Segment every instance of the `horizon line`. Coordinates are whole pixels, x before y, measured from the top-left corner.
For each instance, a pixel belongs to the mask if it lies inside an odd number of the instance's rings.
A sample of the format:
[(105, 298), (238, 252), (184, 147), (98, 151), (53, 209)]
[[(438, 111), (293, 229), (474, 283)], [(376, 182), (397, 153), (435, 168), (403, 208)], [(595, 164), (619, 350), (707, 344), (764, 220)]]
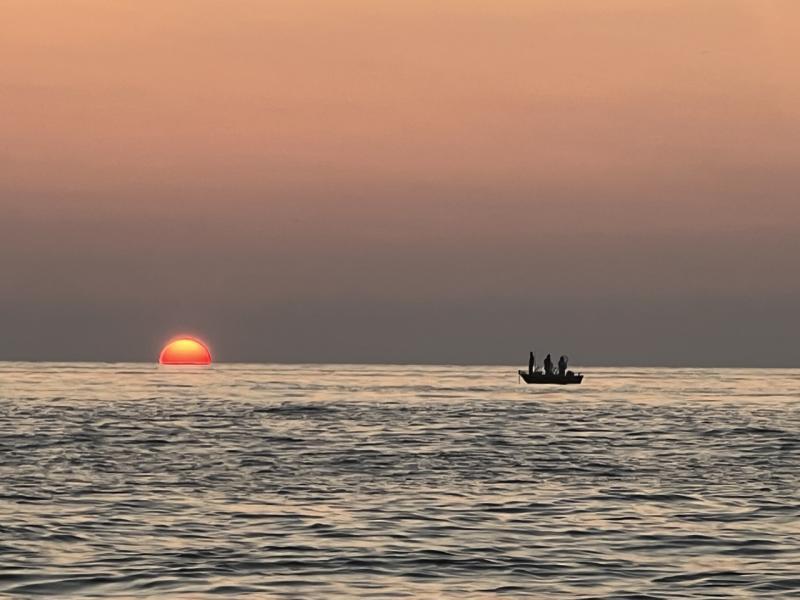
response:
[[(346, 361), (342, 362), (318, 361), (299, 362), (291, 361), (225, 361), (215, 360), (209, 365), (188, 365), (204, 367), (245, 365), (320, 366), (346, 366), (437, 367), (489, 368), (511, 368), (525, 370), (526, 365), (505, 363), (409, 362), (405, 361), (397, 362), (356, 362)], [(691, 365), (678, 363), (668, 364), (643, 363), (639, 364), (607, 363), (587, 363), (577, 365), (573, 368), (590, 369), (681, 369), (686, 370), (727, 369), (792, 370), (800, 369), (800, 365), (773, 365), (767, 366), (726, 364), (722, 365), (705, 364), (701, 365)], [(48, 364), (92, 364), (111, 365), (122, 364), (151, 365), (157, 367), (180, 367), (186, 365), (160, 365), (158, 360), (87, 360), (21, 359), (0, 359), (0, 364), (26, 363), (43, 365)]]

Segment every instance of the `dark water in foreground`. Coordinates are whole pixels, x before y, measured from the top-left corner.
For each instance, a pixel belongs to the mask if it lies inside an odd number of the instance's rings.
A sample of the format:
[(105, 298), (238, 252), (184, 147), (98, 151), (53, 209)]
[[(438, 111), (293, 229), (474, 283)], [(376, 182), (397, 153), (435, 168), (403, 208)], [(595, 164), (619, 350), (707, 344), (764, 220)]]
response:
[(0, 597), (94, 597), (435, 598), (620, 598), (799, 597), (800, 586), (800, 370), (589, 370), (583, 386), (564, 388), (519, 386), (513, 369), (427, 367), (218, 366), (208, 369), (159, 368), (147, 365), (39, 365), (0, 362)]

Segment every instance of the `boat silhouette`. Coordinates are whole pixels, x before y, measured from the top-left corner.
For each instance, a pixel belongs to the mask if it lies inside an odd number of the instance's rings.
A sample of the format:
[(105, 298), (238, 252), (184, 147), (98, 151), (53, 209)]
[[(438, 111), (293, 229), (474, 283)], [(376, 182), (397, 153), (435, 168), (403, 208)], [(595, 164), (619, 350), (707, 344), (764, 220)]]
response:
[(527, 384), (558, 384), (562, 385), (573, 384), (580, 384), (583, 379), (583, 374), (568, 371), (563, 375), (556, 373), (547, 373), (540, 371), (535, 371), (531, 372), (519, 369), (518, 374)]

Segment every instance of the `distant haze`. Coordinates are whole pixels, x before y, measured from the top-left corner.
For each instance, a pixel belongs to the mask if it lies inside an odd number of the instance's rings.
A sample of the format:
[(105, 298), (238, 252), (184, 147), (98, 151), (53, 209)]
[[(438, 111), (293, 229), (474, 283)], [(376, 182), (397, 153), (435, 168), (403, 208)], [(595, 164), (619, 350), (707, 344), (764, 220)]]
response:
[(528, 350), (570, 355), (575, 364), (800, 366), (800, 35), (800, 3), (795, 0), (445, 0), (437, 2), (202, 0), (5, 0), (0, 11), (0, 360), (156, 360), (162, 342), (177, 333), (193, 333), (208, 341), (217, 359), (226, 361), (526, 363)]

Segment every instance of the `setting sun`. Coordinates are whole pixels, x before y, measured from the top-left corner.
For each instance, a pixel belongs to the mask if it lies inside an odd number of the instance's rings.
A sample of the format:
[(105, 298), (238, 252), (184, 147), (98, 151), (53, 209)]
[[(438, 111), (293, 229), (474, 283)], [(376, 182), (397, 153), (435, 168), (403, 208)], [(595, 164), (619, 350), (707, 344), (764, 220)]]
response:
[(163, 349), (160, 354), (159, 363), (166, 365), (207, 365), (211, 363), (211, 355), (207, 347), (203, 342), (191, 337), (180, 337), (169, 342)]

